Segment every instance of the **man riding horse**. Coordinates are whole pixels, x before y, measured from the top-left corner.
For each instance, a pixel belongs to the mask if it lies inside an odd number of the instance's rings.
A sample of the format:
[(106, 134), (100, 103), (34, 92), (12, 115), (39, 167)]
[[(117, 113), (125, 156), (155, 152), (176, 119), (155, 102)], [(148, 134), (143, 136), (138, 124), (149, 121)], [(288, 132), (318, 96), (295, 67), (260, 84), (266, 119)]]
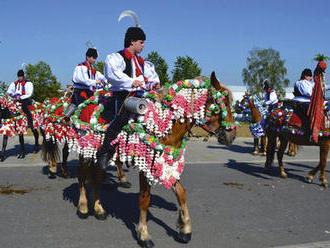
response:
[(125, 35), (124, 49), (120, 51), (107, 56), (105, 62), (105, 76), (111, 85), (112, 85), (111, 90), (113, 93), (113, 101), (108, 101), (106, 108), (114, 108), (115, 118), (107, 130), (102, 146), (98, 152), (97, 156), (98, 164), (101, 168), (106, 168), (110, 159), (115, 154), (115, 148), (110, 145), (111, 141), (115, 139), (120, 132), (123, 126), (127, 124), (130, 118), (130, 112), (123, 107), (124, 102), (128, 96), (133, 96), (137, 97), (141, 96), (145, 88), (150, 89), (154, 88), (159, 89), (160, 87), (160, 81), (153, 64), (147, 61), (145, 61), (137, 54), (141, 53), (145, 45), (146, 36), (143, 30), (138, 27), (129, 27)]
[(33, 94), (34, 89), (33, 84), (34, 83), (26, 81), (24, 71), (20, 69), (17, 73), (18, 80), (14, 82), (11, 83), (7, 91), (7, 94), (12, 97), (17, 101), (21, 103), (23, 112), (24, 112), (27, 118), (28, 122), (28, 126), (32, 131), (35, 138), (35, 142), (34, 151), (35, 153), (39, 151), (39, 145), (38, 140), (39, 136), (38, 131), (37, 129), (33, 127), (33, 121), (31, 112), (29, 108), (31, 105), (32, 107), (32, 101), (31, 97)]

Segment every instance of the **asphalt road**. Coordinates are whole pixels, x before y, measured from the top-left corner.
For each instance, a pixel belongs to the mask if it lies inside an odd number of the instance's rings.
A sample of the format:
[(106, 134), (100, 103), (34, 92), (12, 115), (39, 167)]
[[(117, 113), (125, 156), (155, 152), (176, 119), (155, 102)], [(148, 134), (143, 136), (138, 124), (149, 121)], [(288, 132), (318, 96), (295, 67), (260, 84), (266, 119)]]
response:
[[(189, 141), (186, 157), (186, 166), (182, 176), (182, 182), (187, 192), (187, 200), (192, 222), (193, 234), (191, 242), (187, 245), (176, 243), (176, 221), (178, 214), (178, 206), (174, 194), (161, 186), (152, 187), (151, 205), (148, 220), (148, 228), (156, 247), (173, 248), (222, 247), (226, 248), (243, 247), (249, 248), (268, 247), (330, 247), (330, 203), (329, 189), (323, 189), (316, 178), (313, 184), (304, 183), (304, 177), (310, 169), (318, 164), (318, 147), (303, 147), (295, 158), (285, 156), (285, 165), (289, 179), (279, 179), (276, 164), (271, 175), (263, 174), (264, 156), (252, 156), (252, 139), (241, 138), (236, 140), (233, 146), (226, 147), (213, 141), (206, 143), (198, 141)], [(69, 169), (73, 177), (69, 179), (58, 178), (54, 180), (48, 180), (46, 164), (40, 160), (40, 154), (35, 155), (31, 153), (33, 148), (31, 137), (26, 137), (28, 156), (23, 160), (19, 160), (14, 156), (18, 153), (17, 138), (10, 139), (6, 161), (0, 164), (0, 247), (62, 248), (113, 247), (119, 248), (138, 247), (136, 239), (136, 227), (139, 219), (138, 200), (138, 172), (133, 169), (126, 170), (126, 174), (133, 186), (129, 189), (118, 188), (102, 190), (101, 195), (103, 204), (109, 215), (106, 221), (98, 221), (92, 215), (86, 220), (79, 219), (76, 214), (76, 207), (78, 202), (77, 165), (76, 154), (70, 154)], [(110, 168), (109, 173), (113, 186), (118, 181), (114, 170)], [(9, 194), (2, 194), (7, 190)]]

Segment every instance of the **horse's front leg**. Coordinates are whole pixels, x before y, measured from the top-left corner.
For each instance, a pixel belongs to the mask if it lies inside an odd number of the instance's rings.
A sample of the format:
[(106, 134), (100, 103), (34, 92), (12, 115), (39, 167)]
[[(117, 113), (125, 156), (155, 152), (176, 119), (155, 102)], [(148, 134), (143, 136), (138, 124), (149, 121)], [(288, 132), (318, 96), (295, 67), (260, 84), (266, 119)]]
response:
[(67, 169), (67, 160), (69, 155), (69, 151), (68, 144), (66, 141), (65, 144), (62, 150), (62, 158), (61, 171), (61, 175), (65, 178), (69, 178), (70, 176)]
[(265, 156), (266, 156), (267, 151), (267, 147), (266, 140), (267, 142), (266, 137), (266, 135), (262, 136), (261, 137), (261, 144), (264, 157)]
[(94, 216), (99, 220), (105, 220), (107, 217), (106, 211), (104, 209), (101, 204), (99, 195), (100, 191), (100, 188), (104, 180), (105, 176), (106, 173), (104, 169), (97, 167), (97, 165), (95, 164), (90, 165), (92, 166), (91, 170), (93, 171), (92, 174), (91, 182), (92, 184), (92, 193), (93, 193), (92, 197), (94, 205)]
[(79, 202), (78, 201), (77, 213), (78, 217), (82, 219), (86, 219), (89, 216), (88, 211), (88, 203), (86, 189), (86, 181), (89, 171), (90, 171), (88, 165), (84, 164), (82, 160), (80, 159), (79, 163), (78, 172), (78, 179), (80, 191)]
[(284, 139), (285, 138), (280, 138), (280, 145), (279, 149), (277, 153), (278, 164), (279, 164), (281, 178), (287, 178), (287, 174), (285, 172), (283, 164), (283, 156), (288, 143), (288, 140)]
[(128, 188), (130, 188), (132, 185), (128, 180), (125, 175), (123, 168), (123, 164), (121, 162), (117, 161), (116, 163), (117, 167), (117, 171), (119, 179), (120, 180), (119, 187)]
[(175, 185), (173, 186), (173, 190), (176, 195), (180, 207), (179, 211), (178, 224), (177, 222), (179, 229), (179, 241), (184, 243), (188, 243), (191, 239), (192, 231), (191, 226), (191, 222), (186, 201), (186, 194), (184, 189), (180, 181), (177, 181)]
[(24, 142), (24, 138), (23, 134), (20, 134), (19, 137), (19, 141), (21, 148), (21, 150), (18, 156), (18, 159), (22, 159), (25, 158), (25, 151)]
[(259, 138), (254, 138), (254, 148), (253, 155), (258, 155), (259, 151)]
[(154, 247), (154, 244), (150, 235), (148, 232), (147, 223), (147, 214), (150, 202), (150, 192), (151, 188), (147, 181), (146, 177), (145, 176), (141, 171), (139, 175), (140, 186), (139, 203), (140, 213), (140, 217), (138, 226), (137, 230), (138, 240), (139, 244), (143, 247), (149, 248)]
[(8, 141), (8, 137), (7, 135), (3, 135), (3, 139), (2, 152), (0, 156), (0, 160), (2, 163), (5, 159), (5, 154)]
[(265, 172), (270, 174), (272, 166), (274, 158), (275, 150), (276, 146), (276, 142), (277, 134), (272, 132), (269, 132), (268, 136), (267, 134), (267, 141), (268, 139), (267, 146), (267, 150), (265, 166)]
[(320, 177), (321, 185), (325, 187), (328, 187), (328, 182), (325, 175), (325, 171), (327, 163), (328, 154), (330, 143), (330, 142), (326, 141), (320, 144)]

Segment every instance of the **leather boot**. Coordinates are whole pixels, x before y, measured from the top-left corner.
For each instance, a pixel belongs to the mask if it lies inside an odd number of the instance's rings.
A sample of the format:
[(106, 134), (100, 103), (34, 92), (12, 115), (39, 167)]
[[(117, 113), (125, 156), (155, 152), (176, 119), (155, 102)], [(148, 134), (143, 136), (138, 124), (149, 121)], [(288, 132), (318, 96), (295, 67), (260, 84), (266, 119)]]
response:
[(98, 153), (97, 158), (97, 165), (102, 169), (106, 170), (106, 169), (108, 166), (111, 156), (111, 154), (109, 153), (105, 153), (100, 155)]

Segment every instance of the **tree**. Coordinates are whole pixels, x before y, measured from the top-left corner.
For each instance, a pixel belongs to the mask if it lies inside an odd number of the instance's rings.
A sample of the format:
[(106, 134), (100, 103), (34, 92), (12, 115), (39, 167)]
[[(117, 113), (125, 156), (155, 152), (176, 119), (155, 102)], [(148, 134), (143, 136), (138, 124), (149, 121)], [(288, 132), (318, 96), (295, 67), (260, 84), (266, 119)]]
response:
[(201, 68), (198, 67), (198, 63), (194, 61), (194, 59), (188, 56), (184, 57), (179, 56), (175, 62), (174, 66), (174, 70), (172, 72), (173, 74), (172, 83), (174, 83), (178, 81), (186, 79), (191, 79), (201, 75)]
[(60, 83), (58, 82), (56, 78), (52, 73), (50, 66), (46, 63), (42, 61), (41, 61), (35, 65), (29, 64), (26, 67), (26, 80), (32, 82), (34, 86), (34, 96), (33, 98), (37, 101), (43, 102), (46, 98), (59, 97), (61, 93), (59, 91), (61, 87)]
[(8, 86), (5, 82), (1, 81), (0, 82), (0, 93), (5, 93), (7, 91), (8, 87)]
[(156, 71), (159, 77), (160, 81), (162, 85), (166, 84), (170, 81), (169, 78), (167, 71), (168, 70), (168, 66), (165, 60), (155, 51), (149, 53), (146, 58), (146, 59), (144, 60), (149, 61), (154, 64), (155, 68)]
[(95, 64), (93, 67), (94, 69), (102, 73), (103, 75), (104, 73), (104, 67), (105, 63), (102, 61), (100, 61), (96, 63)]
[(263, 95), (262, 82), (266, 79), (268, 79), (270, 83), (272, 88), (274, 88), (279, 95), (281, 97), (285, 96), (285, 92), (283, 88), (289, 86), (289, 80), (284, 76), (287, 74), (287, 70), (284, 65), (285, 61), (280, 59), (280, 53), (272, 48), (267, 49), (263, 49), (255, 48), (250, 51), (247, 60), (247, 68), (243, 68), (242, 75), (244, 84), (248, 86), (248, 90), (259, 95)]

